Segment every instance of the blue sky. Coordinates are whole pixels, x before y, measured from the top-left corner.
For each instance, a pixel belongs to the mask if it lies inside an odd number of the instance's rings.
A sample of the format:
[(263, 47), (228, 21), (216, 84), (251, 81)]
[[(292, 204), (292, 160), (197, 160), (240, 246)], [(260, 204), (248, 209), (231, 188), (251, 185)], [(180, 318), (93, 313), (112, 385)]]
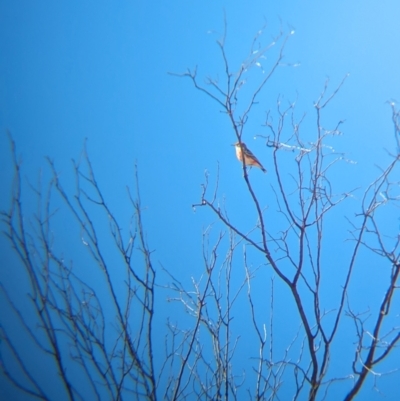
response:
[[(400, 63), (400, 5), (396, 0), (370, 1), (210, 1), (87, 1), (33, 2), (17, 1), (0, 3), (0, 180), (4, 189), (0, 194), (0, 208), (8, 208), (12, 176), (11, 161), (6, 130), (11, 132), (23, 162), (24, 175), (32, 182), (37, 182), (39, 173), (46, 166), (45, 155), (53, 158), (61, 175), (71, 184), (71, 158), (78, 158), (86, 137), (88, 150), (100, 184), (117, 216), (123, 218), (130, 213), (125, 187), (134, 183), (134, 163), (137, 163), (148, 240), (157, 260), (185, 281), (201, 271), (201, 235), (203, 227), (215, 221), (215, 217), (198, 207), (194, 213), (190, 205), (199, 201), (205, 169), (214, 181), (219, 163), (221, 192), (239, 224), (248, 220), (242, 208), (248, 197), (242, 193), (241, 168), (230, 145), (236, 141), (229, 122), (216, 103), (194, 89), (189, 80), (171, 76), (168, 72), (180, 73), (198, 66), (199, 78), (223, 76), (223, 64), (215, 41), (221, 39), (225, 9), (227, 24), (227, 55), (235, 69), (246, 56), (255, 33), (266, 23), (263, 43), (267, 45), (281, 29), (285, 34), (293, 30), (285, 49), (284, 66), (280, 67), (263, 93), (244, 134), (244, 139), (268, 170), (272, 170), (271, 158), (261, 139), (253, 136), (265, 134), (265, 110), (274, 108), (279, 95), (283, 102), (297, 100), (297, 116), (306, 113), (305, 127), (312, 132), (315, 114), (312, 107), (328, 79), (332, 90), (349, 74), (343, 87), (331, 105), (324, 121), (327, 126), (345, 119), (342, 129), (344, 135), (334, 142), (335, 148), (357, 163), (339, 172), (334, 181), (345, 188), (365, 187), (389, 161), (386, 150), (395, 151), (389, 99), (400, 99), (400, 82), (398, 70)], [(269, 178), (258, 171), (251, 171), (256, 187), (261, 190)], [(2, 276), (18, 289), (12, 268), (6, 269), (2, 262)], [(1, 239), (2, 260), (10, 261), (7, 246)], [(35, 210), (27, 194), (27, 210)], [(354, 213), (351, 204), (341, 214)], [(388, 221), (398, 221), (395, 209)], [(260, 197), (268, 205), (268, 193)], [(253, 73), (256, 80), (261, 70)]]

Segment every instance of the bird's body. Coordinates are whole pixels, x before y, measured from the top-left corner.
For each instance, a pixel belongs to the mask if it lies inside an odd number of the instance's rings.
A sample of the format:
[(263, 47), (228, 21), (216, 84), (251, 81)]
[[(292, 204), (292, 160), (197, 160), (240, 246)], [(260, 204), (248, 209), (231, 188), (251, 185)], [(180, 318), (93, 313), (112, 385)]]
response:
[(247, 166), (254, 166), (260, 168), (264, 173), (268, 172), (266, 170), (259, 161), (243, 142), (238, 142), (234, 144), (236, 152), (236, 155), (239, 161), (243, 162), (243, 155), (244, 157), (244, 164)]

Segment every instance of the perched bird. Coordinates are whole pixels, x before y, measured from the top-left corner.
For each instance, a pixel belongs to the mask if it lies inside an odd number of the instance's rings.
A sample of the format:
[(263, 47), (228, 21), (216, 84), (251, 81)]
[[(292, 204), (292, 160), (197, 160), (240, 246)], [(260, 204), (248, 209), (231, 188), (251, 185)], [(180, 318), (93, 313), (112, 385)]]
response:
[(236, 143), (232, 145), (235, 146), (236, 151), (236, 155), (239, 161), (243, 162), (243, 154), (244, 156), (244, 162), (246, 166), (254, 166), (259, 167), (264, 173), (268, 172), (266, 170), (259, 161), (254, 155), (247, 147), (244, 142), (236, 142)]

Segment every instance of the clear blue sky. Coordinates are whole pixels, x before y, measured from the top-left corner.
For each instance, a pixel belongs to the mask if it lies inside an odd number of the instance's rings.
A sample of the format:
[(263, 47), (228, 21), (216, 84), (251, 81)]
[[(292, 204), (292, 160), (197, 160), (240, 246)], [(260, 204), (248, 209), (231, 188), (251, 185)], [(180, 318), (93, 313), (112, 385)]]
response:
[[(244, 138), (268, 170), (272, 170), (269, 152), (254, 135), (263, 133), (262, 121), (266, 109), (275, 107), (277, 96), (283, 95), (285, 100), (297, 100), (299, 116), (305, 111), (311, 120), (314, 115), (313, 104), (329, 77), (332, 90), (349, 73), (346, 83), (330, 108), (327, 124), (345, 119), (344, 136), (334, 144), (357, 164), (343, 177), (343, 186), (364, 187), (378, 172), (376, 165), (385, 166), (389, 160), (384, 149), (395, 151), (390, 107), (385, 102), (391, 99), (400, 99), (399, 67), (400, 63), (400, 4), (397, 0), (355, 1), (219, 1), (76, 1), (38, 2), (14, 0), (0, 3), (0, 178), (3, 189), (0, 194), (0, 209), (7, 208), (11, 183), (11, 161), (6, 130), (11, 132), (23, 161), (24, 175), (33, 182), (37, 181), (40, 169), (45, 167), (45, 155), (54, 159), (61, 174), (70, 178), (70, 159), (79, 157), (85, 139), (99, 182), (118, 218), (129, 214), (125, 185), (133, 185), (133, 164), (137, 161), (143, 203), (146, 207), (145, 226), (151, 248), (156, 250), (155, 258), (184, 280), (201, 271), (201, 231), (216, 218), (200, 208), (194, 213), (191, 207), (199, 198), (205, 169), (214, 179), (219, 162), (222, 192), (229, 202), (237, 193), (237, 179), (241, 179), (241, 168), (230, 145), (236, 140), (226, 117), (220, 113), (218, 105), (194, 89), (189, 80), (172, 77), (168, 72), (182, 72), (197, 65), (200, 78), (222, 75), (223, 66), (216, 43), (223, 31), (224, 9), (227, 21), (227, 55), (237, 67), (247, 54), (253, 35), (266, 23), (264, 43), (268, 43), (281, 29), (285, 32), (294, 31), (285, 50), (285, 61), (298, 67), (282, 66), (263, 95)], [(258, 171), (252, 171), (257, 186), (269, 178)], [(0, 266), (6, 280), (12, 280), (12, 266)], [(8, 260), (7, 249), (2, 238), (1, 259)], [(233, 205), (233, 211), (241, 211), (240, 198)]]

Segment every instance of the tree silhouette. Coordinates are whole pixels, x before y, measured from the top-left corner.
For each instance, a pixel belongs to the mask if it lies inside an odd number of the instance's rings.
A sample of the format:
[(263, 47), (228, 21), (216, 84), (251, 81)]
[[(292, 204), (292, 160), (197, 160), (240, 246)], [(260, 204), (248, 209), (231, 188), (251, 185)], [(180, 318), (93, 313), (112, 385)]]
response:
[[(218, 180), (212, 185), (206, 173), (200, 198), (192, 207), (201, 213), (207, 208), (218, 221), (204, 230), (202, 241), (204, 270), (200, 277), (191, 277), (191, 287), (176, 277), (171, 269), (162, 269), (166, 282), (157, 280), (150, 247), (147, 243), (143, 221), (137, 170), (135, 196), (127, 189), (133, 215), (121, 223), (110, 208), (97, 180), (85, 146), (80, 159), (73, 162), (74, 188), (65, 189), (54, 162), (48, 159), (51, 180), (26, 189), (36, 194), (37, 212), (28, 218), (24, 209), (24, 184), (15, 144), (10, 135), (14, 179), (9, 210), (1, 213), (3, 229), (26, 279), (27, 297), (22, 300), (2, 281), (1, 292), (8, 309), (29, 345), (43, 357), (43, 366), (54, 372), (59, 399), (160, 399), (173, 400), (196, 399), (318, 400), (329, 399), (354, 400), (370, 376), (379, 389), (379, 378), (391, 370), (378, 371), (379, 364), (398, 355), (397, 345), (400, 338), (398, 297), (400, 261), (399, 234), (386, 224), (392, 213), (387, 206), (398, 207), (400, 198), (398, 181), (400, 113), (391, 102), (397, 148), (389, 163), (359, 197), (355, 189), (341, 190), (336, 172), (349, 171), (352, 162), (333, 148), (331, 141), (341, 134), (342, 120), (327, 129), (324, 122), (325, 113), (343, 85), (344, 80), (332, 91), (327, 83), (313, 107), (315, 112), (313, 133), (303, 130), (305, 117), (296, 118), (296, 103), (283, 104), (279, 97), (275, 109), (267, 110), (263, 135), (258, 135), (272, 156), (273, 170), (268, 172), (269, 183), (259, 186), (243, 161), (241, 189), (250, 195), (244, 208), (247, 227), (230, 215)], [(224, 65), (222, 79), (199, 79), (197, 69), (173, 75), (190, 79), (196, 89), (208, 96), (226, 116), (232, 128), (232, 143), (248, 140), (247, 126), (261, 95), (283, 61), (285, 45), (290, 36), (279, 35), (268, 46), (261, 46), (261, 30), (252, 43), (248, 56), (237, 69), (232, 69), (226, 50), (226, 34), (217, 42)], [(3, 374), (23, 393), (41, 399), (54, 399), (40, 373), (27, 362), (26, 345), (17, 339), (12, 328), (3, 321), (0, 329)], [(357, 295), (357, 277), (362, 274), (365, 257), (369, 257), (377, 266), (376, 272), (385, 282), (371, 298)], [(59, 211), (74, 227), (68, 234), (76, 236), (75, 246), (86, 251), (86, 257), (65, 256), (59, 238), (66, 233), (54, 232)], [(156, 297), (178, 304), (184, 312), (163, 322), (157, 315)], [(342, 203), (357, 202), (355, 216), (347, 216), (347, 227), (336, 222), (343, 213)], [(341, 361), (338, 350), (343, 346), (352, 350), (348, 360)], [(268, 65), (264, 56), (279, 45), (275, 58)], [(126, 222), (130, 221), (128, 233), (124, 234)]]

